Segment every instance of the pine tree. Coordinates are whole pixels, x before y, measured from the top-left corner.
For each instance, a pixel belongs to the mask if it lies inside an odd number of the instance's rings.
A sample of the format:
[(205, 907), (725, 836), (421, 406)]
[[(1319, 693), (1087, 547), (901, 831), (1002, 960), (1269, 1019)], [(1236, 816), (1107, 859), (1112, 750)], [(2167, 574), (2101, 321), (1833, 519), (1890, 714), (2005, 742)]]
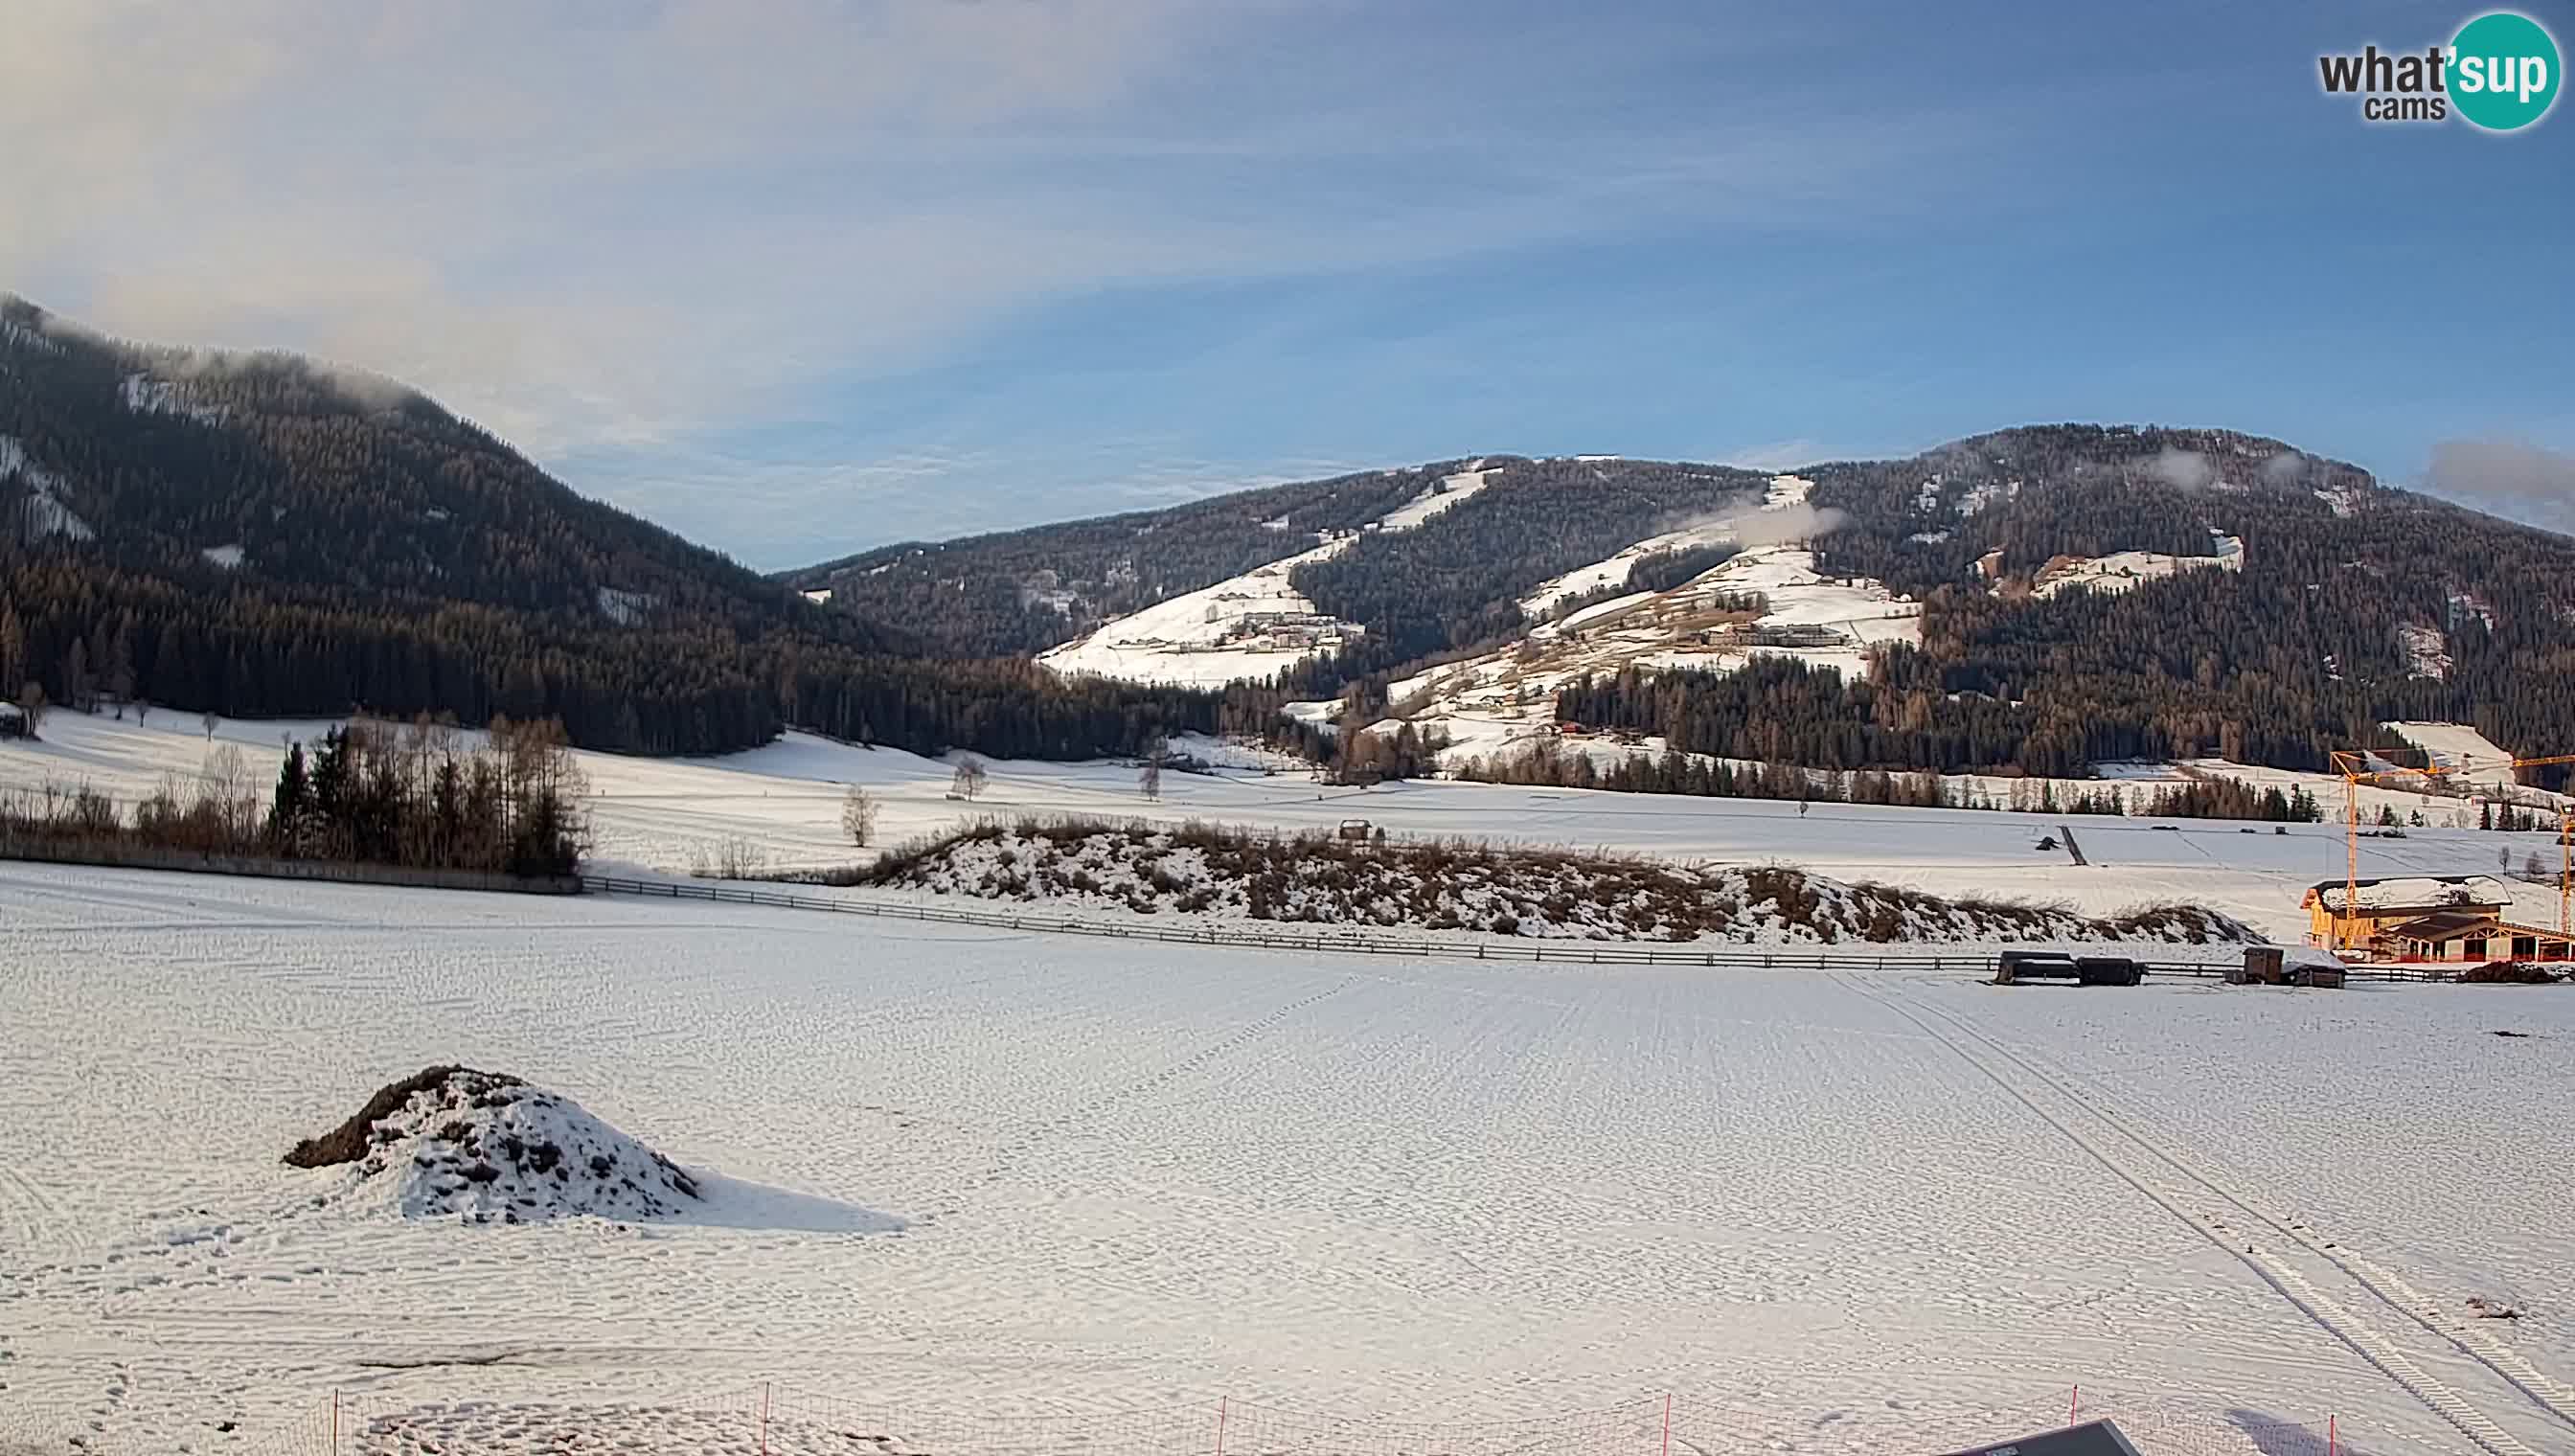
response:
[(0, 693), (22, 682), (20, 672), (25, 663), (26, 643), (24, 629), (12, 603), (0, 599)]
[(68, 703), (74, 711), (87, 712), (94, 710), (88, 649), (84, 641), (75, 638), (70, 647), (64, 667), (64, 686)]
[(306, 827), (312, 815), (313, 798), (306, 760), (301, 743), (289, 745), (274, 791), (267, 824), (267, 835), (274, 852), (296, 858), (303, 851)]

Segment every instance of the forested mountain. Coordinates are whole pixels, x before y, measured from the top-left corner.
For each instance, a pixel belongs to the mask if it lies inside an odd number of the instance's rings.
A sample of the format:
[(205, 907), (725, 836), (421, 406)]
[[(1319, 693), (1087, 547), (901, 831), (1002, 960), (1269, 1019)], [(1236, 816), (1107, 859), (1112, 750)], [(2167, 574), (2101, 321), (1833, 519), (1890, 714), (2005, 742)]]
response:
[[(1842, 718), (1891, 725), (1929, 711), (1915, 694), (1978, 695), (2015, 707), (2029, 736), (2006, 762), (2214, 753), (2243, 761), (2321, 768), (2331, 747), (2375, 740), (2379, 722), (2410, 719), (2467, 722), (2523, 754), (2575, 750), (2575, 540), (2378, 484), (2360, 469), (2232, 432), (2057, 426), (1982, 435), (1907, 462), (1834, 464), (1808, 469), (1816, 502), (1848, 513), (1847, 526), (1816, 543), (1823, 571), (1876, 577), (1925, 599), (1923, 651), (1883, 660), (1879, 709)], [(2242, 571), (2183, 571), (2123, 593), (2076, 591), (2035, 599), (2015, 590), (2057, 559), (2135, 550), (2207, 557), (2218, 535), (2242, 542)]]
[[(1174, 508), (937, 544), (897, 546), (771, 579), (564, 487), (487, 433), (406, 388), (280, 355), (211, 355), (112, 342), (0, 296), (0, 690), (31, 684), (58, 704), (134, 700), (243, 716), (448, 713), (464, 721), (559, 718), (582, 745), (643, 752), (715, 751), (757, 744), (789, 726), (907, 747), (1056, 757), (1134, 750), (1169, 729), (1276, 729), (1284, 701), (1342, 696), (1354, 721), (1383, 712), (1390, 686), (1435, 663), (1521, 650), (1540, 620), (1618, 593), (1676, 589), (1744, 547), (1770, 478), (1723, 467), (1599, 458), (1461, 460), (1240, 493)], [(2232, 432), (2065, 425), (2002, 430), (1907, 459), (1808, 466), (1793, 510), (1770, 498), (1757, 526), (1831, 584), (1879, 583), (1919, 605), (1919, 646), (1879, 645), (1847, 676), (1766, 660), (1738, 673), (1610, 670), (1565, 685), (1565, 712), (1714, 753), (1849, 770), (1999, 768), (2073, 774), (2106, 757), (2214, 755), (2306, 768), (2395, 719), (2464, 721), (2523, 752), (2575, 751), (2575, 542), (2381, 486), (2357, 468)], [(1288, 596), (1231, 609), (1284, 674), (1211, 695), (1059, 675), (1029, 660), (1110, 620), (1292, 557)], [(1758, 621), (1758, 592), (1703, 604)], [(1335, 644), (1303, 658), (1281, 640)]]
[(218, 355), (123, 344), (74, 327), (22, 300), (0, 295), (0, 697), (32, 683), (57, 704), (133, 699), (239, 716), (448, 713), (465, 722), (558, 717), (582, 745), (643, 752), (713, 751), (756, 745), (790, 725), (906, 747), (1052, 756), (1131, 750), (1166, 728), (1213, 726), (1214, 699), (1097, 683), (1067, 684), (1021, 661), (931, 662), (914, 635), (849, 612), (823, 612), (776, 582), (562, 485), (481, 429), (401, 386), (282, 355)]
[[(1999, 768), (2074, 774), (2101, 758), (2211, 755), (2318, 768), (2331, 747), (2372, 740), (2389, 719), (2466, 721), (2524, 752), (2575, 751), (2575, 541), (2381, 485), (2361, 469), (2237, 432), (2068, 425), (2003, 430), (1902, 460), (1804, 467), (1809, 509), (1792, 526), (1826, 578), (1873, 579), (1921, 603), (1921, 647), (1878, 650), (1866, 676), (1849, 681), (1786, 662), (1735, 674), (1626, 673), (1574, 686), (1579, 718), (1723, 753), (1842, 769)], [(1474, 496), (1408, 530), (1370, 531), (1289, 576), (1317, 613), (1361, 630), (1273, 684), (1270, 700), (1349, 694), (1361, 718), (1383, 706), (1386, 685), (1438, 660), (1508, 649), (1532, 626), (1518, 603), (1543, 584), (1689, 523), (1746, 507), (1767, 477), (1716, 467), (1606, 459), (1493, 459), (1226, 497), (1185, 508), (888, 552), (790, 576), (863, 613), (901, 602), (901, 621), (935, 645), (1036, 652), (1078, 636), (1101, 619), (1314, 547), (1317, 531), (1348, 530), (1470, 464), (1488, 469)], [(1691, 546), (1650, 558), (1602, 596), (1652, 586), (1723, 561), (1727, 548)], [(2129, 552), (2241, 570), (2129, 569)], [(2059, 579), (2091, 571), (2097, 590)], [(1284, 510), (1294, 530), (1264, 530)]]

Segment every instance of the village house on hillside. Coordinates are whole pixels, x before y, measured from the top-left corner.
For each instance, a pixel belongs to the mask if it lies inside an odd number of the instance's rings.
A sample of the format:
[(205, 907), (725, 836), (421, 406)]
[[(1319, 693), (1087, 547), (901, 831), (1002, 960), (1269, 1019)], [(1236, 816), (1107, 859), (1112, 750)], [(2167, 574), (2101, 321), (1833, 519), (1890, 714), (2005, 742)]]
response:
[(2484, 874), (2361, 879), (2351, 885), (2350, 904), (2345, 906), (2346, 884), (2340, 879), (2313, 884), (2301, 898), (2311, 917), (2310, 942), (2318, 946), (2359, 948), (2376, 957), (2411, 960), (2480, 962), (2494, 959), (2575, 959), (2575, 945), (2559, 930), (2505, 918), (2514, 895), (2502, 882)]

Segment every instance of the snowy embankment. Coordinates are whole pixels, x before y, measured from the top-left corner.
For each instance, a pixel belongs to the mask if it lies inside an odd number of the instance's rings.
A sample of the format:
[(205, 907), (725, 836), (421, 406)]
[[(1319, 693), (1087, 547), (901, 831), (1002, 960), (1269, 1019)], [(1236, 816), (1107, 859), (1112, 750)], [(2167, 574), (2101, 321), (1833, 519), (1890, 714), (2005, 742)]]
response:
[(2173, 904), (2090, 918), (2065, 908), (1968, 898), (1952, 901), (1893, 886), (1847, 883), (1784, 866), (1687, 866), (1650, 860), (1488, 846), (1447, 840), (1368, 843), (1317, 834), (1289, 836), (1196, 825), (1059, 821), (983, 824), (887, 856), (874, 872), (876, 885), (986, 898), (1247, 920), (1463, 930), (1536, 938), (1747, 943), (2242, 942), (2261, 938), (2248, 925), (2213, 910)]

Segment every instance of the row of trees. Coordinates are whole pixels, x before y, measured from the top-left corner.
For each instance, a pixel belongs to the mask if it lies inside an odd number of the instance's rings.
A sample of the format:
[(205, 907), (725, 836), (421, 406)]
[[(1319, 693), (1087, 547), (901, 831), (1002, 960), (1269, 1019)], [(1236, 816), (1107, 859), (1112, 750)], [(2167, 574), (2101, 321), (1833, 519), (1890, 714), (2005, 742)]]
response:
[(273, 793), (264, 829), (272, 852), (286, 857), (346, 860), (427, 867), (496, 870), (527, 876), (571, 873), (587, 843), (586, 782), (560, 723), (496, 719), (480, 743), (469, 743), (455, 729), (425, 720), (403, 728), (363, 721), (327, 730), (309, 755), (302, 743), (290, 744)]
[(1472, 757), (1455, 767), (1457, 777), (1483, 782), (1789, 801), (2010, 810), (2055, 815), (2097, 814), (2151, 817), (2211, 817), (2289, 822), (2321, 820), (2321, 805), (2303, 788), (2254, 787), (2236, 779), (2212, 776), (2172, 785), (2061, 784), (2044, 778), (2012, 778), (1999, 795), (1964, 780), (1925, 771), (1813, 770), (1778, 761), (1742, 763), (1690, 753), (1633, 751), (1604, 763), (1556, 738), (1538, 738), (1527, 751), (1495, 757)]
[(570, 874), (588, 845), (586, 784), (559, 723), (497, 720), (479, 736), (425, 719), (406, 726), (363, 720), (329, 730), (315, 743), (292, 742), (265, 798), (236, 745), (213, 747), (193, 782), (172, 774), (131, 809), (87, 788), (23, 788), (0, 799), (0, 828), (40, 838), (103, 841), (200, 852), (540, 875)]

